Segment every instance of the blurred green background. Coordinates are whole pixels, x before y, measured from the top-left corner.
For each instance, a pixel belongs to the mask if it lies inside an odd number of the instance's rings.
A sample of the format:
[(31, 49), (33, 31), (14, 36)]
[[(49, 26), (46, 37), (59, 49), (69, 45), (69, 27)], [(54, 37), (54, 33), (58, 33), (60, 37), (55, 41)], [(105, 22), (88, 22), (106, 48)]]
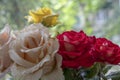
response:
[(27, 15), (28, 15), (28, 11), (32, 9), (36, 9), (40, 7), (47, 7), (51, 8), (54, 12), (59, 14), (59, 21), (62, 23), (56, 28), (59, 28), (59, 32), (62, 32), (66, 30), (70, 30), (72, 29), (78, 31), (83, 30), (89, 35), (94, 35), (98, 37), (105, 37), (109, 39), (118, 44), (120, 44), (120, 6), (120, 0), (0, 0), (0, 29), (1, 29), (6, 25), (4, 24), (9, 24), (14, 30), (21, 29), (28, 24), (27, 20), (23, 17)]

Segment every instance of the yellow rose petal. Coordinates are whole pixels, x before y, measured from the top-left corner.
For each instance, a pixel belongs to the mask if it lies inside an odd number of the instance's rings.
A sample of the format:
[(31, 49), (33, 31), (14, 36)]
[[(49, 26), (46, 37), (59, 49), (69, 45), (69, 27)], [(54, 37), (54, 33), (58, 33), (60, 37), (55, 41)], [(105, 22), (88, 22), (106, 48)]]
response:
[(57, 19), (58, 17), (58, 15), (49, 15), (51, 16), (44, 17), (42, 23), (43, 24), (48, 27), (54, 26), (55, 25), (59, 23)]
[(28, 19), (28, 22), (41, 23), (45, 26), (48, 27), (54, 26), (59, 23), (58, 22), (57, 18), (58, 20), (58, 15), (57, 14), (53, 15), (52, 12), (53, 11), (49, 8), (40, 8), (34, 11), (29, 11), (29, 16), (25, 17)]

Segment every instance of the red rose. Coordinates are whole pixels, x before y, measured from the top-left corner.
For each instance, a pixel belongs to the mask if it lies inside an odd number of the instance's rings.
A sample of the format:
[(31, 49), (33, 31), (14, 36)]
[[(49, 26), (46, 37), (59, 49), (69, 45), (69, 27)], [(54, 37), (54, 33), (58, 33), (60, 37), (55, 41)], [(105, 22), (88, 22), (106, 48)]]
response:
[(88, 67), (92, 65), (93, 65), (94, 61), (93, 60), (93, 52), (92, 52), (94, 48), (93, 48), (95, 41), (95, 37), (89, 37), (82, 31), (78, 32), (72, 31), (67, 31), (63, 33), (57, 36), (57, 37), (59, 41), (60, 47), (58, 52), (61, 56), (62, 54), (63, 60), (63, 62), (62, 67), (65, 68), (79, 68), (80, 66), (84, 67)]
[(97, 62), (106, 62), (112, 64), (116, 64), (120, 63), (120, 50), (119, 46), (104, 38), (98, 38), (97, 40), (96, 38), (95, 48), (96, 52), (95, 55), (94, 55)]

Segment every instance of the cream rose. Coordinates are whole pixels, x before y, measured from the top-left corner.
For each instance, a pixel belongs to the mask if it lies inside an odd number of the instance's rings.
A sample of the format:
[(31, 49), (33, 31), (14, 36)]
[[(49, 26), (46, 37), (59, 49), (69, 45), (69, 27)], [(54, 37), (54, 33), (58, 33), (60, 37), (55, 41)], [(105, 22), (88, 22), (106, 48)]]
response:
[(2, 31), (0, 33), (0, 77), (1, 77), (8, 71), (10, 66), (12, 62), (9, 55), (8, 50), (9, 52), (9, 45), (12, 40), (11, 32), (10, 29), (9, 25), (6, 25)]
[(44, 25), (38, 24), (33, 24), (29, 26), (20, 31), (21, 32), (17, 34), (17, 39), (13, 41), (10, 45), (10, 56), (11, 58), (14, 62), (13, 66), (11, 68), (12, 75), (13, 75), (15, 79), (24, 80), (40, 80), (38, 79), (45, 80), (64, 80), (63, 71), (62, 73), (61, 64), (62, 59), (60, 55), (57, 54), (57, 53), (59, 46), (58, 41), (55, 39), (50, 37), (48, 29), (43, 26)]

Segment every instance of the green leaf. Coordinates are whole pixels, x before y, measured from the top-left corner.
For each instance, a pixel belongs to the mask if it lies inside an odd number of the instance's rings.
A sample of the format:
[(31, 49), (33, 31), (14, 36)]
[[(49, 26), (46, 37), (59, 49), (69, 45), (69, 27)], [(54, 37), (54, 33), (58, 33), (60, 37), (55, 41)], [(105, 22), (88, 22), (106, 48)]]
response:
[(105, 74), (110, 70), (112, 66), (105, 66), (103, 69), (103, 73)]
[(85, 78), (88, 78), (89, 79), (94, 77), (98, 74), (99, 70), (99, 64), (97, 63), (90, 68), (86, 70), (86, 73)]
[(65, 80), (73, 80), (73, 74), (72, 70), (68, 69), (64, 69), (64, 72)]

